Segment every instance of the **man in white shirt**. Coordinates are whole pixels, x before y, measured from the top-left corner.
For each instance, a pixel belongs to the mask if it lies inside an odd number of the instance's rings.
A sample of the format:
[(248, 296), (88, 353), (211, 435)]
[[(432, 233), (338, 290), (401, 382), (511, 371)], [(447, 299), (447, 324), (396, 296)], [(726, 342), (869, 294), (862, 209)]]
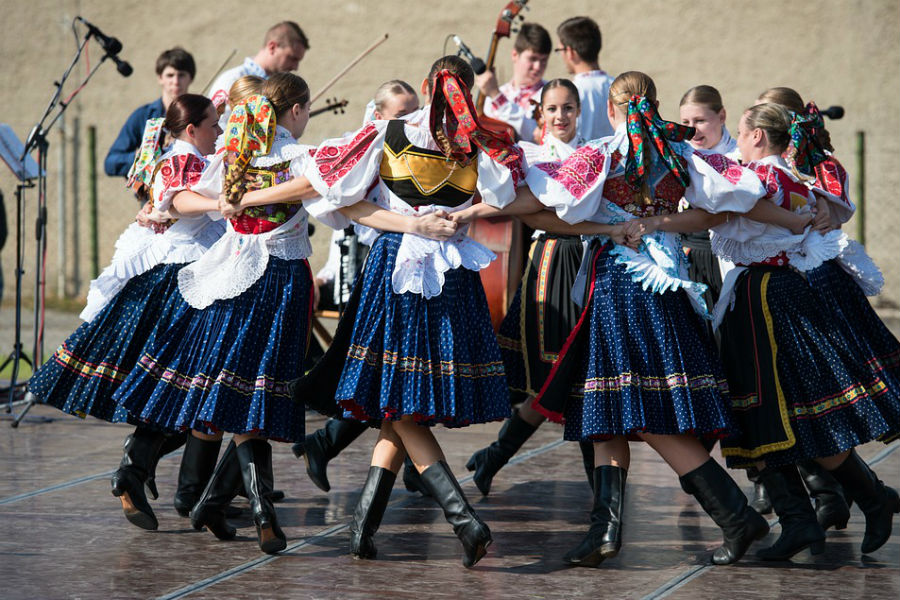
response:
[[(253, 58), (246, 57), (242, 65), (226, 70), (215, 79), (209, 91), (209, 97), (213, 98), (218, 93), (224, 93), (225, 98), (236, 80), (246, 75), (253, 75), (266, 79), (270, 75), (280, 72), (291, 72), (296, 70), (309, 47), (308, 39), (298, 24), (292, 21), (284, 21), (273, 26), (266, 32), (263, 45)], [(226, 111), (219, 123), (224, 127), (230, 111)]]
[(588, 17), (572, 17), (561, 23), (556, 31), (561, 45), (553, 51), (560, 53), (569, 73), (574, 74), (573, 81), (579, 91), (581, 110), (578, 126), (578, 134), (586, 140), (592, 140), (602, 137), (612, 135), (614, 131), (607, 117), (607, 105), (609, 88), (614, 78), (601, 69), (599, 65), (599, 54), (602, 47), (602, 38), (598, 24)]
[(516, 38), (512, 52), (513, 74), (512, 80), (499, 87), (495, 74), (489, 70), (475, 77), (475, 84), (487, 98), (484, 108), (485, 115), (506, 122), (515, 129), (520, 139), (533, 142), (537, 124), (533, 117), (534, 107), (539, 104), (541, 91), (545, 82), (543, 77), (552, 47), (552, 42), (548, 31), (540, 25), (533, 23), (524, 23)]

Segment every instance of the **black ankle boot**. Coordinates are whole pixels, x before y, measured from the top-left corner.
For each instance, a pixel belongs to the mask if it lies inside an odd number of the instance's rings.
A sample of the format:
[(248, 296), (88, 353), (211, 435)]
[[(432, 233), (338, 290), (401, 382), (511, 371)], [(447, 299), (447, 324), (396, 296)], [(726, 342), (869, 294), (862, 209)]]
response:
[(454, 532), (463, 544), (464, 552), (463, 565), (468, 568), (474, 566), (486, 553), (486, 549), (492, 542), (491, 532), (488, 527), (478, 516), (469, 504), (457, 480), (444, 461), (439, 461), (429, 466), (421, 473), (422, 481), (439, 504), (443, 508), (445, 519), (451, 524)]
[(892, 530), (892, 520), (894, 514), (900, 513), (900, 499), (896, 490), (884, 484), (853, 449), (846, 460), (831, 473), (864, 513), (866, 520), (866, 528), (861, 550), (863, 554), (874, 552), (889, 540)]
[(184, 445), (188, 434), (183, 431), (178, 433), (164, 434), (165, 438), (155, 458), (152, 463), (145, 485), (147, 492), (152, 499), (156, 500), (159, 496), (158, 490), (155, 482), (156, 468), (160, 458), (178, 449)]
[(583, 466), (590, 489), (593, 491), (594, 487), (594, 473), (595, 469), (594, 450), (594, 443), (581, 441), (583, 442), (578, 442), (580, 451), (582, 455)]
[(489, 494), (493, 478), (499, 471), (515, 454), (538, 428), (519, 417), (518, 411), (511, 418), (506, 420), (500, 430), (496, 441), (472, 455), (466, 465), (467, 471), (475, 471), (473, 479), (478, 489), (485, 496)]
[(804, 549), (809, 548), (812, 555), (824, 553), (825, 541), (825, 532), (819, 524), (796, 466), (788, 465), (780, 467), (767, 467), (759, 472), (759, 480), (766, 488), (782, 528), (781, 535), (773, 546), (757, 551), (756, 556), (762, 560), (781, 561), (787, 560)]
[(590, 515), (590, 526), (588, 534), (577, 547), (564, 555), (563, 560), (573, 565), (587, 567), (597, 567), (605, 558), (611, 558), (617, 555), (621, 547), (622, 518), (624, 503), (624, 495), (627, 470), (616, 466), (606, 465), (595, 468), (593, 476), (594, 490), (593, 506)]
[(393, 486), (397, 475), (390, 470), (379, 467), (371, 466), (356, 507), (350, 527), (350, 553), (354, 558), (369, 559), (375, 559), (377, 555), (377, 549), (373, 540), (374, 535), (379, 527), (388, 503)]
[(204, 527), (208, 528), (219, 540), (232, 540), (236, 534), (235, 528), (228, 524), (226, 517), (226, 510), (232, 500), (236, 495), (239, 488), (243, 486), (243, 481), (240, 464), (237, 458), (236, 447), (233, 439), (227, 446), (200, 498), (191, 511), (190, 516), (192, 526), (199, 531)]
[(221, 439), (217, 440), (204, 440), (189, 434), (183, 453), (178, 478), (178, 485), (173, 504), (179, 515), (183, 517), (188, 517), (192, 508), (196, 504), (208, 482), (216, 465), (220, 448), (222, 443)]
[(248, 440), (238, 446), (236, 451), (240, 465), (244, 486), (247, 493), (257, 532), (260, 549), (265, 553), (274, 554), (286, 548), (286, 537), (278, 525), (275, 509), (268, 497), (273, 485), (271, 477), (272, 469), (272, 450), (267, 440), (257, 438)]
[(158, 530), (158, 521), (146, 498), (144, 485), (159, 450), (165, 439), (165, 434), (138, 427), (140, 428), (126, 438), (123, 457), (117, 470), (111, 478), (112, 494), (120, 499), (126, 519), (134, 525), (147, 530)]
[(730, 476), (715, 460), (710, 458), (705, 464), (679, 478), (683, 490), (696, 498), (704, 510), (723, 531), (724, 543), (714, 551), (711, 560), (713, 564), (721, 565), (734, 563), (744, 555), (752, 543), (765, 537), (769, 530), (766, 520), (748, 505), (746, 496)]
[(307, 474), (316, 486), (327, 493), (330, 489), (330, 484), (327, 477), (327, 466), (329, 461), (335, 457), (352, 442), (365, 432), (368, 427), (365, 423), (347, 420), (329, 419), (322, 428), (305, 438), (303, 455), (307, 465)]
[(838, 530), (845, 529), (850, 517), (850, 511), (841, 485), (828, 471), (811, 459), (798, 464), (798, 469), (809, 493), (815, 504), (815, 510), (819, 524), (825, 531), (832, 527)]
[(771, 514), (773, 511), (771, 501), (765, 488), (759, 481), (759, 471), (754, 467), (746, 468), (747, 477), (754, 485), (753, 497), (749, 505), (760, 514), (763, 515)]
[(421, 477), (408, 455), (404, 462), (403, 481), (405, 488), (409, 491), (415, 493), (417, 492), (426, 497), (431, 496), (429, 491), (422, 481)]

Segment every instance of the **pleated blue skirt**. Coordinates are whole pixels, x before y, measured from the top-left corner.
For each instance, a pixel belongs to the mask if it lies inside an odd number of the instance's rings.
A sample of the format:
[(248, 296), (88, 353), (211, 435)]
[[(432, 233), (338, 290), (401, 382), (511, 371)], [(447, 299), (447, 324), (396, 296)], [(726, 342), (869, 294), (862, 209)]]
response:
[(293, 402), (288, 383), (302, 375), (301, 367), (308, 343), (312, 306), (312, 277), (306, 260), (283, 260), (270, 256), (266, 270), (260, 279), (238, 297), (216, 301), (204, 310), (188, 308), (143, 353), (137, 365), (115, 396), (130, 415), (140, 421), (175, 430), (192, 429), (229, 432), (238, 434), (251, 433), (282, 441), (298, 441), (304, 438), (304, 407)]
[(93, 320), (83, 323), (61, 345), (52, 356), (33, 376), (29, 382), (29, 390), (44, 402), (67, 413), (84, 418), (88, 415), (107, 421), (126, 421), (125, 413), (117, 410), (117, 403), (113, 398), (114, 393), (132, 370), (147, 345), (152, 343), (160, 330), (164, 330), (185, 309), (177, 293), (177, 273), (183, 264), (161, 264), (130, 280)]
[(402, 235), (382, 234), (373, 245), (363, 270), (358, 311), (349, 317), (355, 318), (349, 345), (335, 396), (346, 417), (361, 420), (397, 419), (410, 414), (421, 424), (454, 427), (503, 419), (510, 415), (509, 396), (500, 353), (492, 326), (485, 296), (478, 273), (464, 269), (448, 270), (441, 295), (428, 299), (416, 294), (398, 294), (393, 291), (391, 277)]

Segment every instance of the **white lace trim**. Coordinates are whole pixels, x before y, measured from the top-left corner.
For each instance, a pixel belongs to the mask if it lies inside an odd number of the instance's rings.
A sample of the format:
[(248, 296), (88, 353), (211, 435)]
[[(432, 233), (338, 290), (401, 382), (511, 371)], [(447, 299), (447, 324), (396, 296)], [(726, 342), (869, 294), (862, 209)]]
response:
[(847, 245), (837, 258), (837, 262), (846, 272), (852, 276), (867, 296), (874, 296), (880, 293), (884, 284), (884, 276), (878, 267), (865, 251), (865, 247), (856, 240), (848, 240)]
[(224, 233), (223, 221), (211, 221), (204, 216), (197, 218), (182, 218), (161, 235), (135, 223), (129, 226), (116, 242), (116, 250), (111, 262), (96, 279), (91, 282), (85, 307), (79, 315), (82, 320), (91, 321), (125, 286), (132, 279), (161, 264), (173, 264), (188, 263), (198, 260)]
[(276, 126), (276, 132), (270, 152), (266, 155), (254, 158), (251, 164), (255, 167), (268, 167), (298, 158), (310, 156), (309, 152), (314, 146), (299, 144), (290, 132), (281, 126)]
[(474, 271), (479, 271), (489, 265), (496, 257), (494, 253), (468, 236), (462, 231), (449, 240), (441, 242), (409, 234), (403, 235), (392, 274), (392, 283), (394, 291), (399, 294), (408, 292), (422, 295), (427, 299), (440, 295), (445, 279), (445, 273), (451, 269), (464, 268)]
[(290, 220), (270, 232), (255, 235), (237, 233), (229, 222), (226, 233), (197, 261), (179, 271), (178, 276), (179, 290), (186, 302), (196, 309), (204, 309), (217, 300), (237, 297), (248, 289), (264, 274), (270, 253), (282, 259), (301, 259), (309, 256), (311, 249), (307, 234), (307, 213), (301, 208)]

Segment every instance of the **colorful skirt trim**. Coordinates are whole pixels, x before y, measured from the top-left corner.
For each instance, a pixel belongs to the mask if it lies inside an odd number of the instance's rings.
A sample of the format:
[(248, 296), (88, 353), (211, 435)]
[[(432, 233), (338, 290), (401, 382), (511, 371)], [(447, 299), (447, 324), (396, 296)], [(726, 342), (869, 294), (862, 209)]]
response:
[[(732, 395), (732, 411), (741, 434), (722, 443), (722, 450), (730, 467), (746, 467), (759, 460), (775, 467), (808, 459), (832, 456), (873, 440), (890, 441), (900, 433), (900, 408), (896, 374), (899, 353), (873, 356), (850, 322), (841, 318), (827, 299), (800, 274), (786, 267), (752, 266), (737, 280), (735, 307), (726, 315), (722, 329), (722, 353)], [(816, 276), (824, 289), (836, 291), (842, 286), (839, 268), (822, 270)]]
[(137, 363), (145, 347), (178, 316), (183, 308), (177, 297), (177, 273), (183, 264), (161, 264), (130, 280), (91, 321), (82, 323), (61, 345), (47, 362), (34, 374), (29, 383), (29, 390), (44, 402), (67, 413), (84, 418), (88, 415), (111, 422), (127, 420), (127, 415), (117, 408), (113, 395)]
[(448, 271), (441, 294), (429, 299), (414, 293), (397, 294), (392, 290), (391, 275), (401, 235), (388, 233), (380, 236), (373, 245), (360, 278), (339, 324), (334, 341), (319, 364), (297, 385), (297, 400), (319, 397), (333, 398), (345, 418), (365, 421), (396, 420), (407, 414), (425, 426), (443, 424), (449, 428), (500, 420), (510, 415), (509, 397), (503, 366), (478, 273), (461, 268)]
[(583, 254), (583, 244), (578, 236), (543, 234), (532, 245), (524, 276), (497, 334), (513, 402), (518, 403), (536, 395), (543, 385), (569, 334), (577, 322), (582, 311), (571, 301), (571, 293)]
[(298, 441), (304, 438), (305, 408), (293, 402), (289, 383), (301, 375), (301, 366), (308, 346), (312, 307), (312, 277), (306, 260), (285, 260), (270, 256), (264, 275), (242, 294), (234, 298), (216, 301), (202, 311), (187, 307), (167, 330), (142, 354), (137, 366), (116, 394), (123, 408), (136, 419), (174, 430), (195, 429), (241, 434), (250, 433), (281, 441)]
[(729, 411), (727, 385), (714, 349), (703, 322), (693, 309), (686, 293), (682, 290), (652, 293), (636, 283), (610, 252), (611, 245), (595, 245), (589, 250), (592, 254), (589, 293), (584, 311), (564, 346), (533, 406), (552, 420), (565, 423), (565, 439), (573, 441), (601, 440), (620, 435), (632, 437), (639, 433), (672, 434), (690, 434), (708, 438), (725, 438), (733, 432)]

